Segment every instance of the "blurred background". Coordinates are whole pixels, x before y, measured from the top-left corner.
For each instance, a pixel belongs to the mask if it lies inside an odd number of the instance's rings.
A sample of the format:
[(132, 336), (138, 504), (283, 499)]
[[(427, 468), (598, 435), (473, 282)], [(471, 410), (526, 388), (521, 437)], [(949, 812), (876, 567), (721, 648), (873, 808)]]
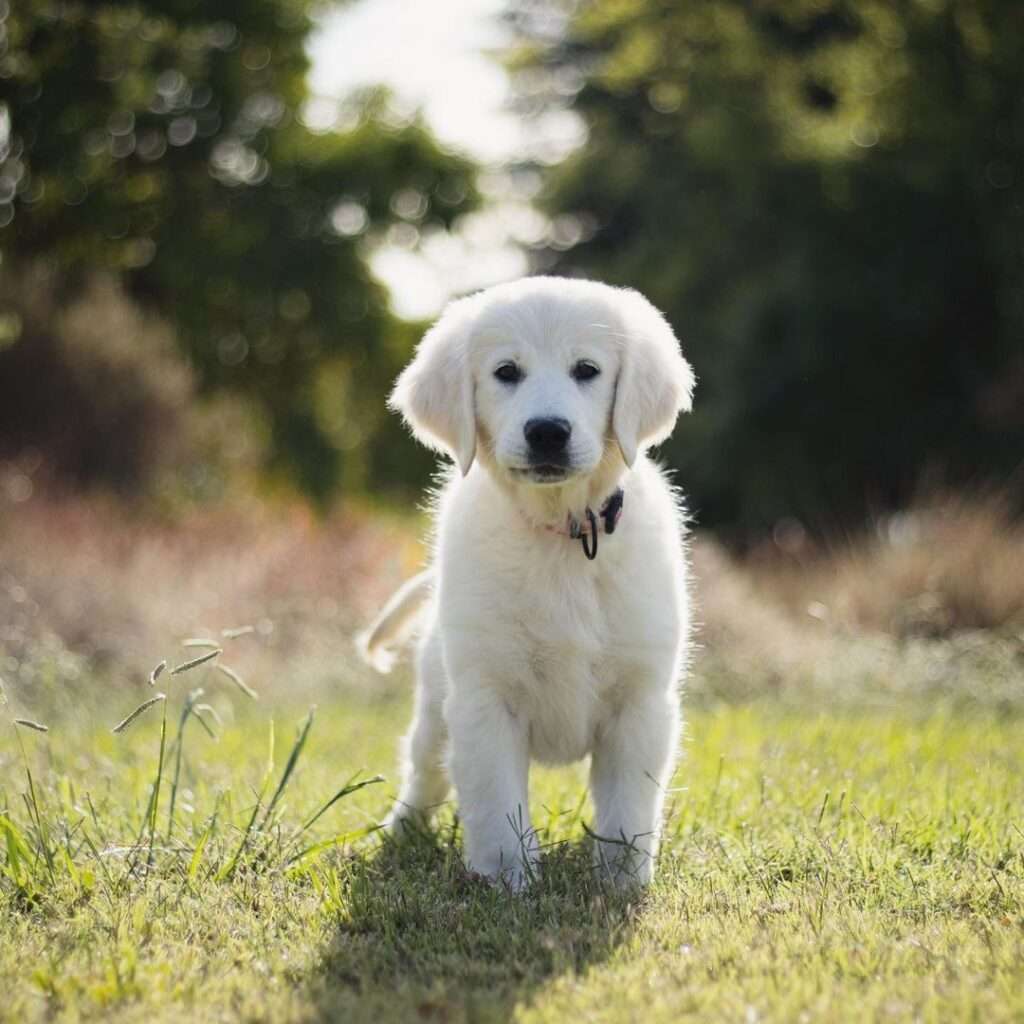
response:
[(0, 676), (28, 686), (141, 671), (171, 638), (247, 622), (298, 678), (338, 680), (349, 654), (345, 635), (421, 557), (415, 509), (434, 464), (383, 407), (390, 383), (447, 297), (530, 272), (583, 275), (640, 289), (668, 314), (700, 379), (694, 410), (662, 450), (694, 514), (704, 649), (696, 689), (736, 697), (825, 686), (831, 695), (927, 690), (1001, 703), (1020, 696), (1024, 610), (1024, 533), (1020, 524), (1024, 442), (1024, 20), (1014, 0), (597, 0), (587, 3), (516, 0), (363, 0), (335, 5), (296, 0), (0, 1)]

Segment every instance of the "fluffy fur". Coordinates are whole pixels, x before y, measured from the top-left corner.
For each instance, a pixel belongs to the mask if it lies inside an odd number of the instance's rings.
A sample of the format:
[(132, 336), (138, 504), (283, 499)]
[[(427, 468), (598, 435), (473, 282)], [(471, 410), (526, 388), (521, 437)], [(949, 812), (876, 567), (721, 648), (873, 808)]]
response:
[[(422, 341), (389, 401), (420, 441), (456, 461), (439, 495), (433, 568), (400, 590), (363, 637), (364, 654), (382, 668), (418, 613), (424, 621), (416, 662), (417, 690), (414, 721), (405, 741), (402, 786), (388, 825), (397, 832), (411, 819), (428, 817), (454, 783), (465, 837), (467, 867), (517, 889), (530, 881), (539, 859), (529, 817), (527, 784), (530, 759), (562, 764), (589, 756), (598, 865), (621, 884), (650, 881), (656, 855), (665, 787), (673, 769), (680, 721), (678, 687), (687, 648), (688, 614), (682, 523), (676, 496), (644, 449), (670, 435), (679, 412), (689, 409), (694, 380), (670, 326), (640, 294), (587, 281), (530, 277), (452, 303)], [(625, 490), (625, 511), (614, 535), (602, 536), (594, 562), (563, 532), (568, 515), (582, 521), (588, 506), (596, 511), (618, 485)], [(561, 465), (544, 466), (527, 439), (526, 423), (555, 416), (571, 429)], [(494, 371), (512, 364), (520, 379), (502, 381)], [(580, 365), (598, 370), (582, 380)]]

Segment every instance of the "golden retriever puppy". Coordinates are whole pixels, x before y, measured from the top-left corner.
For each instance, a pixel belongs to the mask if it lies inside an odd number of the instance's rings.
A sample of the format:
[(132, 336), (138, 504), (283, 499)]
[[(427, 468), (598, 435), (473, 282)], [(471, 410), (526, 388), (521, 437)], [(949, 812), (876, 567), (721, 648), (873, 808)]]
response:
[(397, 832), (412, 818), (425, 819), (454, 785), (464, 832), (465, 861), (470, 869), (518, 890), (530, 881), (538, 861), (538, 845), (529, 821), (528, 778), (530, 759), (561, 764), (590, 756), (596, 864), (620, 884), (649, 882), (656, 857), (665, 787), (673, 769), (680, 723), (679, 685), (688, 647), (688, 598), (681, 512), (676, 494), (644, 450), (670, 435), (680, 411), (689, 409), (695, 378), (668, 323), (640, 293), (582, 280), (535, 277), (497, 286), (450, 304), (396, 382), (390, 401), (420, 441), (455, 460), (437, 501), (432, 567), (399, 590), (361, 640), (367, 659), (386, 671), (393, 651), (420, 622), (415, 719), (405, 742), (402, 785), (388, 825)]

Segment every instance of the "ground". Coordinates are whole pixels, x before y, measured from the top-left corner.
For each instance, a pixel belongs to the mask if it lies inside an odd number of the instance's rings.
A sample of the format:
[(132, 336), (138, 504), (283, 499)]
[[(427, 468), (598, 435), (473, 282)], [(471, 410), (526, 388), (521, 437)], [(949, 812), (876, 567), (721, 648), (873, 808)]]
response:
[[(690, 713), (657, 882), (647, 893), (623, 896), (591, 877), (583, 825), (589, 814), (580, 768), (534, 773), (533, 812), (550, 845), (542, 877), (523, 897), (493, 890), (460, 870), (453, 814), (446, 810), (437, 830), (397, 849), (371, 834), (287, 861), (310, 845), (361, 830), (381, 817), (394, 784), (389, 779), (343, 797), (294, 842), (291, 836), (344, 783), (391, 770), (410, 695), (394, 684), (323, 701), (275, 811), (228, 872), (261, 787), (266, 807), (286, 766), (305, 711), (285, 701), (275, 709), (275, 768), (267, 773), (270, 710), (247, 709), (214, 741), (190, 721), (170, 838), (167, 823), (179, 700), (171, 693), (165, 770), (151, 859), (145, 809), (157, 766), (162, 705), (150, 709), (121, 736), (82, 720), (44, 735), (20, 728), (54, 865), (28, 859), (15, 886), (10, 859), (0, 901), (0, 966), (6, 1019), (458, 1021), (797, 1020), (1018, 1020), (1024, 1017), (1024, 746), (1016, 716), (943, 707), (852, 711), (700, 702)], [(9, 841), (38, 849), (34, 814), (19, 798), (29, 787), (15, 736), (5, 730), (3, 772)]]

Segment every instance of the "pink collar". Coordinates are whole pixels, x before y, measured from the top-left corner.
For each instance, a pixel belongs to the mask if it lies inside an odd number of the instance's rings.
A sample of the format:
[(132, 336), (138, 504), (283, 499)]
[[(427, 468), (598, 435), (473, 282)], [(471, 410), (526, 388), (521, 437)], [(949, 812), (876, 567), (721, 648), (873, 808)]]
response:
[(585, 509), (585, 518), (582, 523), (569, 514), (563, 527), (544, 526), (550, 532), (580, 540), (586, 557), (590, 560), (596, 559), (599, 533), (596, 519), (600, 518), (604, 527), (603, 532), (607, 535), (613, 534), (622, 515), (624, 502), (624, 491), (618, 487), (602, 504), (597, 516), (589, 506)]

